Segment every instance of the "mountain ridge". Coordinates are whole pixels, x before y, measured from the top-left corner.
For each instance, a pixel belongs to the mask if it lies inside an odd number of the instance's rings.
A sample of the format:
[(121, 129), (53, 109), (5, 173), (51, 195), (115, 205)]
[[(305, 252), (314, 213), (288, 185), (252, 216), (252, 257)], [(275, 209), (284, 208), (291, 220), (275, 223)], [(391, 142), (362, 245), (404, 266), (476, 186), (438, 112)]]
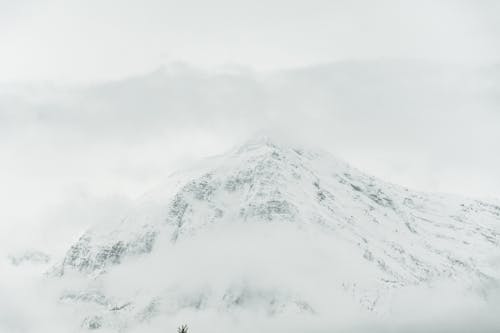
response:
[[(249, 247), (257, 246), (272, 252), (277, 243), (293, 240), (303, 252), (311, 251), (317, 236), (322, 247), (319, 256), (332, 259), (323, 262), (316, 257), (301, 261), (293, 258), (302, 256), (293, 246), (283, 245), (287, 250), (282, 253), (286, 268), (295, 271), (301, 265), (309, 268), (307, 261), (316, 262), (318, 271), (325, 265), (339, 267), (339, 273), (330, 273), (333, 282), (326, 289), (338, 289), (353, 296), (366, 310), (384, 312), (382, 303), (389, 303), (390, 294), (401, 288), (429, 284), (448, 279), (459, 282), (471, 289), (484, 288), (499, 281), (499, 269), (488, 262), (490, 254), (498, 252), (500, 245), (500, 207), (486, 202), (446, 195), (417, 192), (369, 176), (323, 152), (300, 149), (276, 143), (267, 137), (249, 142), (186, 172), (174, 173), (163, 187), (144, 196), (132, 212), (124, 219), (103, 229), (96, 228), (88, 231), (70, 248), (62, 262), (51, 273), (60, 278), (76, 273), (98, 281), (111, 281), (116, 271), (140, 261), (158, 261), (152, 267), (168, 261), (165, 246), (171, 251), (221, 230), (247, 230), (251, 241), (246, 239), (245, 232), (238, 231), (230, 235)], [(262, 307), (272, 314), (293, 305), (294, 311), (312, 314), (322, 310), (312, 301), (320, 296), (309, 297), (295, 293), (296, 285), (283, 291), (271, 279), (259, 287), (242, 284), (236, 288), (229, 279), (217, 295), (204, 291), (193, 297), (189, 288), (185, 290), (190, 296), (174, 294), (167, 283), (150, 292), (150, 299), (141, 306), (127, 306), (112, 313), (132, 311), (136, 317), (156, 299), (157, 303), (178, 300), (158, 312), (175, 312), (187, 307), (197, 309)], [(257, 260), (245, 252), (242, 261), (257, 262), (257, 268), (265, 261), (265, 256)], [(267, 243), (260, 234), (251, 232), (253, 226), (264, 235), (269, 231), (274, 241)], [(197, 253), (192, 261), (210, 254), (210, 242), (205, 249), (207, 254)], [(107, 307), (101, 304), (98, 311), (109, 315), (109, 301)], [(231, 242), (215, 235), (214, 242)], [(221, 276), (234, 274), (221, 267)], [(224, 248), (216, 253), (223, 258), (227, 255)], [(140, 304), (133, 298), (122, 304)], [(185, 302), (186, 297), (199, 300)], [(274, 258), (278, 267), (280, 258)], [(115, 303), (111, 308), (121, 308)], [(79, 297), (72, 294), (73, 301)]]

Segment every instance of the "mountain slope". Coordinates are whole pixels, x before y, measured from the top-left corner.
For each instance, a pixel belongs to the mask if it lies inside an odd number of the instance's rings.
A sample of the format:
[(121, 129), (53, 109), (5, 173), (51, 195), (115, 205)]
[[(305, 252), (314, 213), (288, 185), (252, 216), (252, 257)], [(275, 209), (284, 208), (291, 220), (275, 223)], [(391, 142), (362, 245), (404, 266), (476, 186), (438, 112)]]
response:
[(87, 281), (61, 297), (61, 301), (85, 306), (84, 328), (116, 327), (128, 327), (162, 314), (174, 314), (184, 309), (228, 311), (262, 311), (269, 314), (288, 313), (316, 314), (331, 311), (333, 299), (345, 296), (364, 309), (381, 313), (390, 312), (391, 294), (402, 288), (450, 281), (484, 294), (489, 285), (497, 283), (499, 276), (498, 254), (500, 250), (500, 206), (454, 196), (414, 192), (367, 175), (323, 152), (299, 149), (277, 144), (266, 138), (249, 142), (224, 155), (212, 158), (189, 170), (171, 175), (166, 184), (143, 196), (123, 220), (95, 227), (84, 234), (69, 250), (64, 259), (51, 273), (64, 280), (78, 275)]

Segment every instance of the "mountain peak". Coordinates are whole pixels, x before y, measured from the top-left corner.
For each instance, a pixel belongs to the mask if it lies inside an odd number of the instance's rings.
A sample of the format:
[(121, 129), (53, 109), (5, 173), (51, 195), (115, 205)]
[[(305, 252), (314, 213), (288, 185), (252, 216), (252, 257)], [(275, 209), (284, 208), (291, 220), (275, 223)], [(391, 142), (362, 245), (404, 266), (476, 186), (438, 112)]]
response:
[[(181, 254), (186, 245), (208, 236), (208, 241), (185, 262), (204, 263), (229, 254), (222, 244), (222, 253), (211, 253), (213, 245), (234, 239), (237, 246), (231, 245), (231, 255), (241, 255), (242, 265), (260, 263), (262, 258), (255, 258), (250, 254), (259, 249), (271, 230), (277, 231), (264, 255), (277, 254), (275, 265), (293, 263), (283, 274), (287, 276), (306, 273), (313, 262), (315, 272), (334, 265), (334, 273), (325, 280), (322, 290), (339, 289), (349, 293), (367, 309), (374, 311), (381, 307), (379, 303), (395, 289), (420, 284), (428, 284), (446, 277), (471, 285), (497, 278), (500, 273), (489, 269), (487, 253), (497, 253), (500, 242), (497, 227), (500, 220), (500, 207), (485, 202), (410, 191), (366, 175), (326, 154), (296, 148), (265, 136), (257, 136), (231, 151), (197, 167), (195, 171), (174, 174), (163, 188), (144, 197), (124, 220), (102, 231), (87, 232), (69, 249), (56, 274), (63, 277), (69, 271), (106, 279), (115, 269), (125, 269), (134, 262), (143, 261), (158, 267), (175, 267), (170, 251)], [(323, 298), (321, 293), (310, 299), (297, 296), (294, 289), (300, 290), (305, 283), (289, 287), (295, 292), (280, 289), (281, 277), (268, 285), (242, 286), (232, 280), (222, 287), (221, 294), (205, 293), (204, 287), (186, 294), (168, 294), (185, 280), (161, 282), (150, 296), (152, 302), (173, 300), (174, 312), (181, 309), (174, 307), (193, 299), (187, 306), (198, 309), (203, 306), (225, 309), (260, 304), (271, 312), (291, 306), (299, 311), (314, 312), (318, 309), (312, 300)], [(214, 281), (226, 281), (228, 276), (233, 276), (231, 266), (221, 265), (216, 271)], [(132, 295), (130, 310), (137, 316), (151, 305), (140, 305)], [(250, 274), (265, 274), (269, 266), (265, 266), (244, 272), (243, 279)], [(316, 285), (316, 280), (307, 275), (301, 276), (307, 284)], [(249, 227), (258, 228), (258, 233), (248, 235)], [(304, 259), (304, 254), (313, 250), (314, 256)], [(308, 238), (312, 233), (317, 237), (310, 244)], [(318, 238), (326, 240), (319, 246), (315, 243)], [(284, 249), (280, 247), (282, 243), (293, 245)], [(471, 253), (471, 243), (476, 251)]]
[(277, 138), (272, 138), (271, 136), (264, 134), (260, 134), (253, 137), (239, 145), (233, 150), (240, 153), (257, 149), (265, 148), (276, 149), (280, 149), (282, 150), (289, 146), (282, 141)]

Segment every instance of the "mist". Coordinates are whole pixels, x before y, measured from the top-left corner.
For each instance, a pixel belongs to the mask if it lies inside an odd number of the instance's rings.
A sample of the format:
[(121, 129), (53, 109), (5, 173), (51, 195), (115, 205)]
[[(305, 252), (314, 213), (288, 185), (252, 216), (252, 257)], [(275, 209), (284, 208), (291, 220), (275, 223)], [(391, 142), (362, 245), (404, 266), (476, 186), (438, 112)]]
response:
[[(497, 281), (464, 289), (460, 283), (447, 281), (393, 291), (387, 313), (368, 313), (342, 291), (325, 298), (322, 286), (356, 280), (357, 274), (376, 274), (349, 255), (353, 250), (346, 244), (331, 245), (324, 234), (304, 235), (293, 227), (275, 230), (264, 226), (223, 226), (173, 245), (167, 239), (146, 259), (113, 268), (106, 278), (93, 280), (79, 276), (63, 281), (47, 276), (63, 259), (68, 250), (89, 229), (116, 224), (128, 217), (142, 197), (165, 182), (172, 173), (188, 169), (201, 160), (225, 153), (251, 138), (264, 135), (287, 143), (327, 151), (365, 173), (422, 193), (451, 194), (500, 206), (500, 88), (500, 5), (494, 1), (296, 1), (236, 2), (223, 0), (178, 2), (172, 1), (0, 1), (0, 246), (0, 332), (73, 332), (79, 311), (88, 311), (93, 306), (85, 303), (82, 309), (61, 303), (60, 295), (92, 286), (120, 300), (141, 295), (145, 307), (159, 288), (174, 303), (161, 305), (161, 313), (169, 313), (126, 328), (131, 332), (174, 332), (179, 325), (187, 322), (192, 332), (253, 332), (257, 331), (316, 332), (497, 332), (499, 328), (500, 294)], [(271, 284), (284, 300), (301, 299), (300, 290), (305, 298), (316, 300), (311, 315), (298, 315), (292, 310), (272, 317), (265, 301)], [(236, 313), (225, 313), (220, 299), (231, 285), (258, 295), (249, 308)], [(209, 294), (203, 312), (178, 305), (196, 301), (201, 293)], [(493, 252), (486, 268), (495, 276), (500, 272), (499, 254)], [(325, 255), (349, 272), (339, 272), (323, 265)], [(486, 241), (498, 245), (499, 225), (490, 227), (495, 238)], [(48, 260), (22, 262), (32, 252)], [(118, 317), (110, 331), (125, 330)], [(168, 267), (158, 264), (168, 258)]]
[[(401, 61), (345, 62), (291, 70), (261, 73), (244, 70), (232, 71), (206, 71), (185, 65), (165, 67), (148, 74), (127, 79), (94, 85), (49, 86), (37, 84), (14, 86), (4, 90), (0, 100), (2, 112), (1, 137), (3, 174), (1, 197), (10, 203), (2, 213), (5, 219), (12, 219), (38, 227), (46, 213), (63, 215), (66, 205), (94, 205), (101, 201), (113, 206), (136, 198), (174, 171), (200, 158), (221, 153), (259, 133), (268, 133), (323, 148), (361, 169), (390, 181), (420, 190), (454, 193), (497, 200), (500, 186), (496, 170), (500, 169), (500, 157), (493, 153), (500, 149), (500, 115), (498, 111), (500, 72), (496, 67), (466, 67)], [(51, 218), (71, 220), (82, 229), (96, 219), (81, 215)], [(87, 214), (101, 214), (93, 207)], [(29, 201), (30, 210), (24, 209)]]
[[(359, 275), (371, 275), (375, 273), (361, 259), (349, 254), (352, 250), (347, 243), (339, 243), (332, 248), (329, 234), (308, 233), (305, 238), (302, 230), (294, 226), (240, 225), (234, 223), (222, 224), (192, 238), (182, 239), (174, 245), (165, 239), (148, 258), (133, 258), (111, 269), (105, 278), (92, 280), (76, 275), (63, 280), (46, 277), (40, 280), (39, 275), (46, 267), (28, 265), (16, 267), (2, 263), (0, 330), (8, 332), (81, 332), (86, 331), (75, 324), (81, 313), (90, 311), (97, 306), (91, 299), (77, 303), (67, 296), (87, 289), (104, 290), (107, 296), (119, 303), (137, 295), (134, 309), (154, 304), (155, 310), (163, 314), (150, 317), (126, 319), (125, 314), (110, 315), (111, 326), (101, 328), (102, 333), (124, 329), (128, 332), (155, 332), (175, 331), (182, 323), (187, 323), (192, 331), (215, 332), (271, 332), (275, 331), (300, 332), (326, 332), (337, 331), (358, 333), (369, 332), (496, 332), (500, 324), (498, 316), (500, 301), (500, 290), (498, 284), (474, 286), (483, 289), (482, 296), (474, 290), (464, 289), (460, 282), (451, 283), (446, 280), (426, 286), (410, 286), (392, 291), (389, 298), (380, 298), (381, 307), (375, 312), (368, 312), (348, 294), (334, 286), (361, 283), (358, 287), (363, 288)], [(280, 299), (308, 300), (306, 313), (296, 313), (295, 309), (270, 306), (267, 298), (275, 297), (278, 289), (278, 303)], [(235, 309), (226, 308), (228, 302), (236, 301), (241, 296), (243, 307)], [(234, 293), (234, 300), (227, 300), (228, 286)], [(324, 256), (328, 256), (329, 266), (324, 266)], [(167, 296), (163, 302), (154, 301), (162, 296)], [(331, 289), (325, 290), (324, 285), (330, 285)], [(63, 295), (61, 302), (56, 295)], [(276, 315), (268, 311), (280, 311)]]

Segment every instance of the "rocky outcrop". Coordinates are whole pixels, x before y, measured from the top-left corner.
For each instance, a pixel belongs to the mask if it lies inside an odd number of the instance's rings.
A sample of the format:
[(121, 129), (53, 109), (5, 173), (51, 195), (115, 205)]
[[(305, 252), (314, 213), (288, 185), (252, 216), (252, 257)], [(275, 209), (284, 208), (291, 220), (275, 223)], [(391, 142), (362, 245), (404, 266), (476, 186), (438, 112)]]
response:
[[(469, 286), (499, 280), (496, 271), (489, 268), (489, 254), (500, 252), (500, 207), (492, 203), (458, 197), (415, 192), (367, 175), (324, 153), (276, 144), (267, 139), (250, 142), (185, 173), (177, 173), (170, 177), (168, 190), (153, 191), (141, 199), (131, 216), (102, 232), (90, 229), (72, 246), (55, 270), (57, 276), (63, 278), (70, 271), (99, 280), (115, 267), (127, 265), (129, 259), (140, 260), (154, 254), (152, 261), (161, 267), (172, 270), (166, 254), (156, 250), (161, 241), (169, 242), (174, 246), (216, 227), (256, 225), (273, 227), (294, 226), (306, 234), (319, 233), (332, 240), (328, 246), (345, 246), (346, 256), (366, 267), (370, 274), (359, 274), (353, 264), (335, 263), (324, 259), (316, 270), (335, 265), (340, 273), (350, 276), (337, 287), (350, 295), (369, 311), (378, 311), (384, 298), (395, 289), (446, 279), (460, 281)], [(114, 318), (123, 314), (128, 320), (145, 321), (161, 313), (174, 313), (186, 308), (200, 310), (211, 308), (222, 310), (257, 306), (272, 315), (290, 311), (313, 314), (317, 310), (310, 300), (294, 290), (281, 289), (279, 281), (272, 287), (241, 285), (224, 287), (217, 292), (209, 288), (181, 293), (179, 287), (156, 281), (159, 291), (146, 299), (114, 300), (98, 293), (68, 294), (64, 299), (82, 303), (91, 301), (100, 309), (96, 315), (85, 318), (82, 325), (90, 329), (100, 329), (112, 312)], [(333, 250), (325, 249), (329, 254), (340, 255)], [(253, 245), (257, 247), (261, 239), (257, 238)], [(185, 265), (197, 265), (195, 261)], [(293, 262), (294, 258), (283, 258)], [(336, 287), (328, 285), (325, 289)]]

